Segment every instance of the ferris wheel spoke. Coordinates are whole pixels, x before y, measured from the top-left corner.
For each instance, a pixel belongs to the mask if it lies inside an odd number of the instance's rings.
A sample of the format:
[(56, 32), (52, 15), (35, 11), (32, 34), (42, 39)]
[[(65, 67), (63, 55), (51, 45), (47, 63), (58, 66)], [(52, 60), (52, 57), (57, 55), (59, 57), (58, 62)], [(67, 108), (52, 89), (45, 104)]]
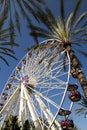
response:
[[(36, 48), (32, 47), (29, 51), (20, 61), (12, 72), (8, 79), (1, 95), (1, 99), (0, 104), (2, 108), (0, 111), (0, 115), (2, 115), (2, 118), (0, 117), (3, 126), (3, 124), (4, 120), (10, 116), (10, 114), (15, 115), (17, 115), (22, 124), (22, 126), (26, 119), (28, 119), (31, 124), (31, 122), (33, 123), (36, 130), (46, 130), (44, 129), (57, 130), (57, 129), (61, 130), (61, 127), (59, 121), (59, 117), (58, 112), (60, 109), (64, 109), (67, 107), (70, 110), (72, 110), (73, 103), (68, 99), (68, 95), (67, 89), (69, 81), (70, 73), (70, 61), (69, 57), (65, 51), (59, 50), (61, 49), (57, 47), (57, 40), (50, 39), (43, 42), (39, 44)], [(66, 106), (66, 100), (70, 103)], [(31, 126), (31, 130), (33, 128), (32, 124)], [(5, 96), (7, 97), (5, 99), (4, 95)], [(66, 55), (66, 59), (64, 59), (65, 57)]]
[[(15, 90), (14, 94), (8, 100), (5, 104), (2, 110), (0, 111), (0, 115), (2, 115), (5, 110), (7, 112), (9, 111), (9, 109), (7, 109), (9, 105), (9, 104), (12, 105), (12, 104), (10, 104), (10, 103), (12, 103), (14, 99), (17, 96), (18, 93), (18, 90), (19, 88)], [(6, 109), (7, 109), (7, 110)]]
[(58, 108), (58, 105), (47, 97), (44, 96), (40, 93), (33, 89), (29, 87), (34, 93), (40, 96), (47, 101), (53, 105), (57, 108)]

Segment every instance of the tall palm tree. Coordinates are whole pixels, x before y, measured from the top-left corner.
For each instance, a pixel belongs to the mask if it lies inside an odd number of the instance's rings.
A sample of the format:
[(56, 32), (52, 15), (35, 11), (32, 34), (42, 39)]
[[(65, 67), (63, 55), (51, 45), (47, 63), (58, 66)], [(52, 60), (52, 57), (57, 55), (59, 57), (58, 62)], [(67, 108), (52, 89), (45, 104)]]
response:
[(1, 130), (21, 130), (21, 126), (19, 121), (18, 123), (18, 119), (17, 116), (10, 116), (9, 119), (7, 119), (4, 123), (3, 129), (2, 127)]
[(22, 23), (24, 18), (29, 22), (30, 20), (31, 15), (33, 15), (37, 20), (36, 14), (34, 10), (34, 8), (35, 8), (37, 4), (44, 4), (44, 0), (0, 0), (0, 14), (5, 15), (6, 13), (8, 17), (7, 18), (8, 22), (11, 27), (13, 26), (17, 27), (19, 33), (20, 31), (21, 26), (20, 28), (21, 22), (21, 15), (22, 17)]
[(2, 16), (1, 15), (0, 22), (0, 60), (4, 61), (9, 67), (9, 63), (6, 58), (8, 56), (12, 58), (17, 60), (16, 56), (15, 58), (15, 53), (13, 49), (13, 47), (19, 46), (18, 45), (16, 42), (12, 41), (10, 36), (13, 35), (11, 36), (15, 37), (15, 34), (13, 33), (9, 33), (9, 29), (11, 29), (11, 27), (9, 28), (10, 27), (6, 28), (4, 27), (4, 23), (6, 19), (7, 16), (6, 15)]
[[(69, 54), (71, 62), (71, 68), (72, 66), (78, 70), (79, 70), (78, 75), (77, 73), (77, 78), (79, 81), (82, 87), (84, 93), (87, 98), (87, 81), (85, 75), (81, 69), (81, 64), (75, 53), (76, 49), (75, 51), (74, 45), (78, 47), (78, 48), (78, 52), (79, 52), (85, 56), (87, 56), (87, 53), (81, 50), (82, 48), (79, 49), (79, 47), (81, 47), (82, 43), (84, 46), (87, 42), (87, 18), (87, 12), (83, 12), (83, 13), (79, 15), (79, 11), (82, 0), (77, 0), (77, 2), (72, 12), (71, 11), (67, 19), (67, 16), (65, 14), (64, 4), (64, 0), (60, 0), (60, 17), (59, 15), (56, 19), (52, 12), (50, 8), (49, 10), (49, 7), (45, 7), (44, 9), (39, 6), (37, 7), (36, 11), (38, 19), (40, 24), (34, 25), (32, 21), (32, 24), (29, 24), (29, 28), (32, 30), (30, 34), (35, 38), (41, 38), (39, 37), (46, 38), (51, 38), (58, 41), (57, 42), (58, 46), (60, 44), (63, 46), (60, 46), (62, 50), (65, 50)], [(39, 26), (42, 25), (44, 26)]]
[(27, 119), (23, 125), (23, 129), (21, 130), (30, 130), (30, 126), (31, 128), (29, 121)]

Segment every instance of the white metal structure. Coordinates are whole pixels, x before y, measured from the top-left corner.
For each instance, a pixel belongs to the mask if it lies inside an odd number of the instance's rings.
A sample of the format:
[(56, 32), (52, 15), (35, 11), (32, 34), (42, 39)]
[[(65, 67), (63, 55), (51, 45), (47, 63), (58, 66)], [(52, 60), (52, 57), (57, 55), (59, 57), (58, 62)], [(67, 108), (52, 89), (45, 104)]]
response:
[[(22, 124), (28, 119), (31, 124), (31, 130), (33, 126), (36, 130), (45, 130), (46, 128), (49, 130), (61, 130), (61, 126), (60, 126), (58, 113), (61, 108), (66, 109), (71, 109), (72, 104), (68, 97), (67, 91), (67, 87), (69, 82), (70, 72), (70, 61), (69, 57), (67, 53), (59, 49), (58, 41), (50, 39), (52, 40), (47, 40), (41, 43), (40, 43), (38, 47), (32, 47), (30, 50), (17, 65), (10, 76), (4, 88), (0, 98), (0, 129), (3, 125), (3, 123), (9, 116), (10, 115), (17, 115), (22, 123)], [(64, 60), (64, 59), (66, 55), (66, 60)], [(64, 71), (64, 67), (65, 65), (65, 69)]]

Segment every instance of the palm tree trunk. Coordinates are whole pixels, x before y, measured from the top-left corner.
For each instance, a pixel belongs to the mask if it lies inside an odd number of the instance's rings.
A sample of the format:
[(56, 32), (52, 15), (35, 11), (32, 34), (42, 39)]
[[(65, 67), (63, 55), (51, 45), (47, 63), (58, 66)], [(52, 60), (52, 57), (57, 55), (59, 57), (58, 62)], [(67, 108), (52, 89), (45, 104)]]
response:
[(73, 50), (72, 49), (71, 45), (68, 44), (66, 47), (67, 52), (68, 51), (70, 57), (71, 63), (71, 65), (74, 67), (76, 67), (76, 70), (79, 70), (77, 76), (78, 81), (79, 80), (81, 86), (84, 93), (85, 97), (87, 97), (87, 81), (85, 75), (81, 69), (80, 64), (80, 63)]

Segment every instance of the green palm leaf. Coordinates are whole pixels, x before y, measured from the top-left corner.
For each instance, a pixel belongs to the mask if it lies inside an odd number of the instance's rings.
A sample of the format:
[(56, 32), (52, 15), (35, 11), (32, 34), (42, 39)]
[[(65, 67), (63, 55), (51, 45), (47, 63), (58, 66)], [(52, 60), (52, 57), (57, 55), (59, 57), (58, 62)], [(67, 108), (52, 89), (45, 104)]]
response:
[(74, 25), (75, 28), (78, 24), (79, 25), (80, 22), (87, 16), (87, 12), (84, 12), (84, 13), (80, 15), (78, 19), (76, 21)]
[(4, 58), (2, 58), (4, 57), (0, 55), (0, 59), (4, 61), (7, 65), (8, 67), (9, 65), (8, 61)]
[(26, 0), (28, 1), (22, 0), (0, 0), (0, 4), (1, 14), (3, 16), (7, 15), (7, 19), (5, 20), (9, 20), (9, 24), (12, 25), (9, 27), (14, 26), (15, 26), (15, 28), (17, 27), (18, 32), (21, 33), (21, 26), (20, 28), (21, 24), (21, 18), (24, 19), (24, 17), (27, 21), (28, 23), (31, 18), (31, 13), (33, 17), (37, 19), (35, 11), (35, 9), (37, 6), (37, 4), (41, 5), (40, 4), (44, 5), (45, 4), (44, 0)]
[(72, 27), (74, 22), (75, 22), (77, 14), (78, 14), (78, 11), (81, 5), (82, 1), (83, 0), (77, 0), (76, 6), (75, 7), (73, 11), (73, 13), (72, 24), (71, 23)]
[[(6, 57), (10, 57), (16, 60), (18, 59), (15, 57), (15, 53), (12, 47), (20, 46), (15, 42), (14, 43), (14, 40), (12, 40), (14, 36), (15, 38), (15, 35), (13, 31), (12, 31), (13, 27), (11, 29), (11, 27), (3, 29), (4, 23), (4, 18), (5, 18), (7, 17), (2, 17), (2, 19), (0, 19), (1, 24), (0, 25), (0, 59), (6, 63), (6, 65), (10, 66), (9, 65), (9, 62), (8, 62)], [(12, 32), (10, 32), (8, 31), (11, 30)]]

